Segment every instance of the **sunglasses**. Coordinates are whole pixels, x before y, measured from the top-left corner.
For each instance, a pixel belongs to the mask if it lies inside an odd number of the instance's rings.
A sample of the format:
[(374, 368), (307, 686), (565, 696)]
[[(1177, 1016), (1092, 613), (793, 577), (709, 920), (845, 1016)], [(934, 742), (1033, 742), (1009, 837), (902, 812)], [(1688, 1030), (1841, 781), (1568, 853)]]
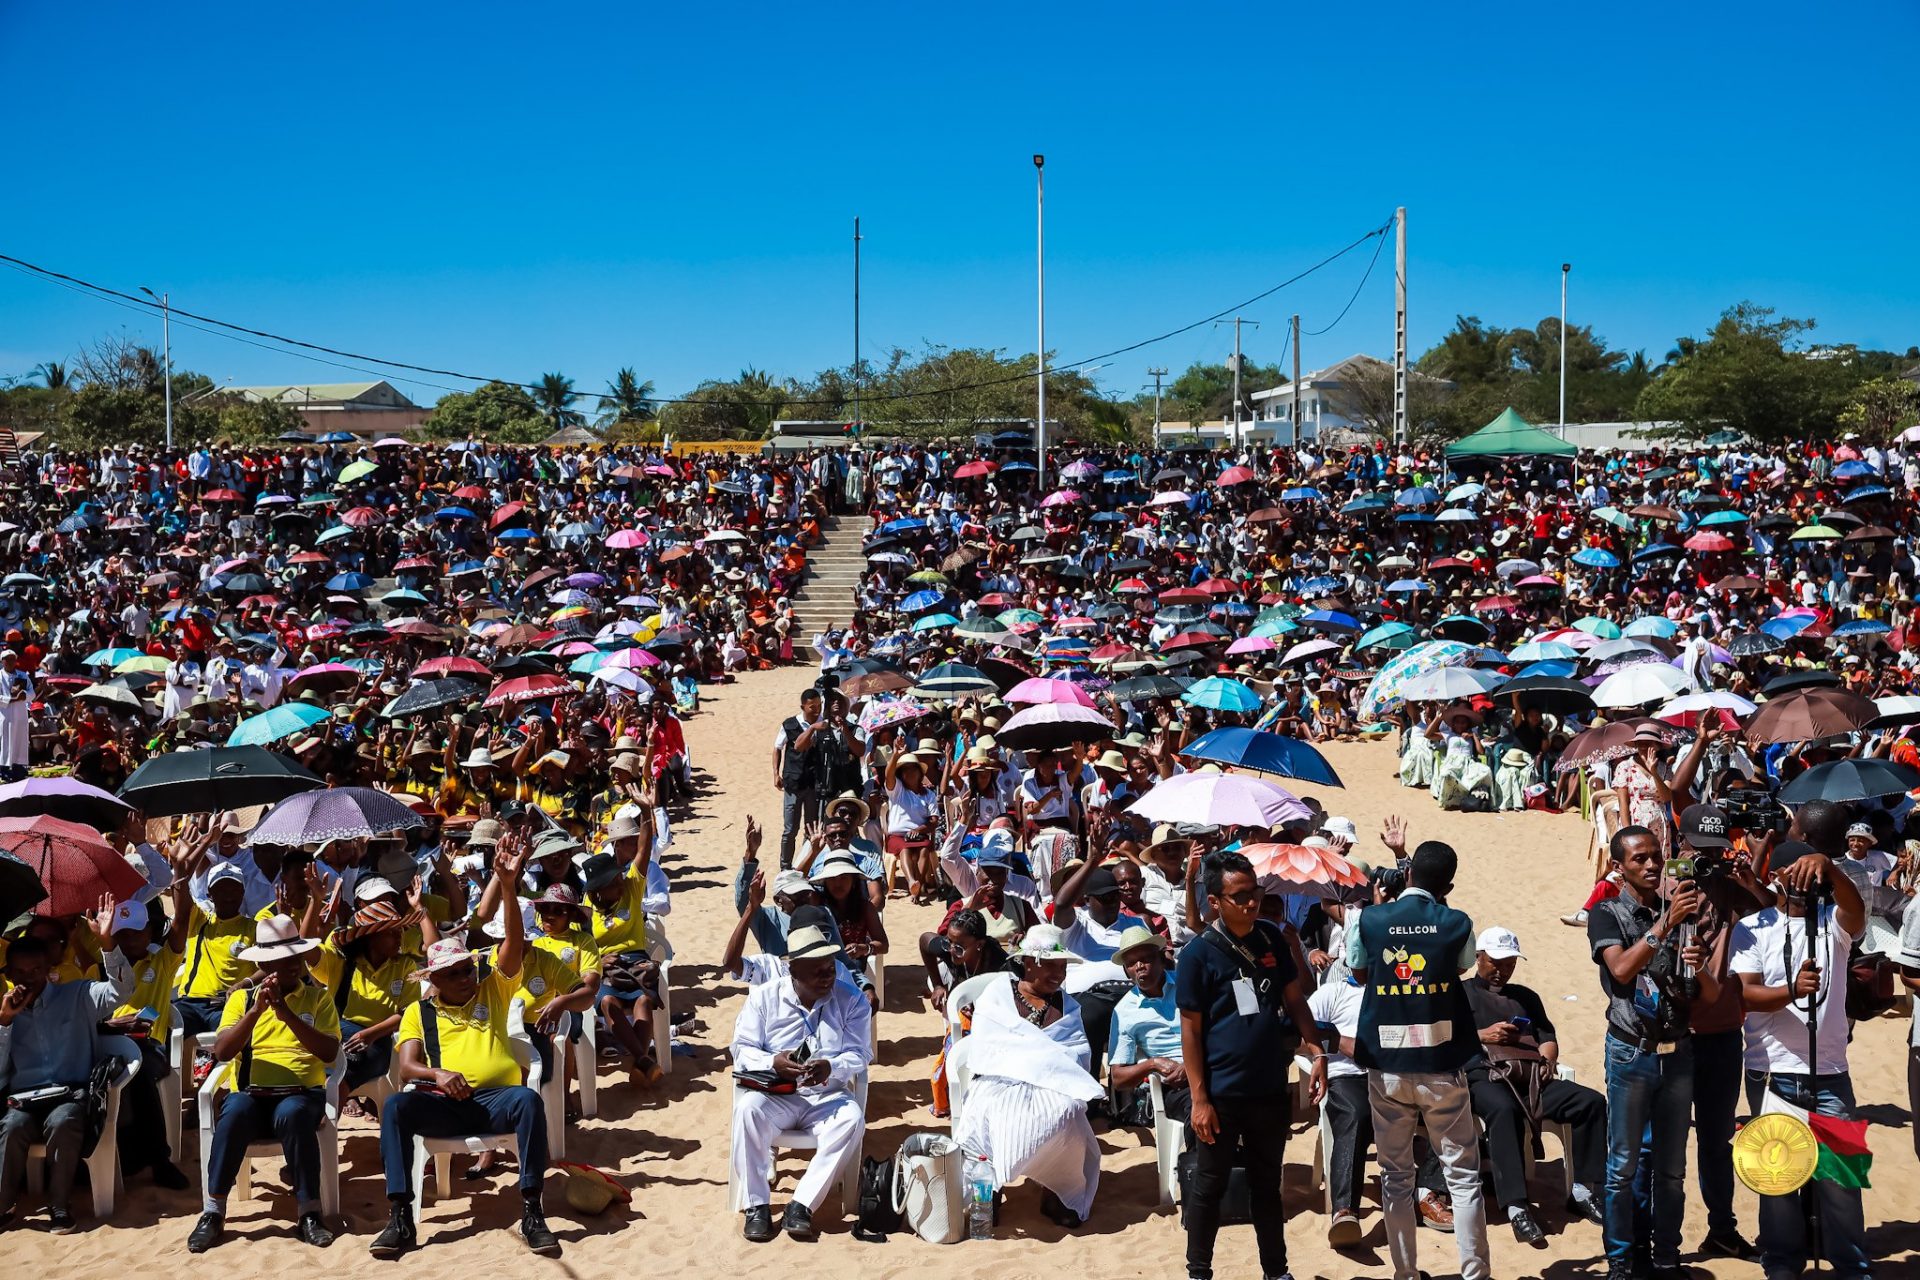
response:
[(1243, 908), (1256, 906), (1262, 901), (1263, 895), (1256, 889), (1233, 894), (1221, 895), (1222, 900)]

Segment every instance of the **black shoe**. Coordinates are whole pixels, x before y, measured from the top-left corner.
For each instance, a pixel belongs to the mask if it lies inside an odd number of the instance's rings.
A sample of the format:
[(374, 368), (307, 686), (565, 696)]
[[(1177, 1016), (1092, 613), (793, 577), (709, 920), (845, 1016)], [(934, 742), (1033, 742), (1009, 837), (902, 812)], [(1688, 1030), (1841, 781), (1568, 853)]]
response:
[(1566, 1210), (1572, 1218), (1583, 1220), (1599, 1226), (1605, 1226), (1604, 1212), (1601, 1205), (1596, 1199), (1590, 1197), (1585, 1199), (1571, 1198), (1566, 1202)]
[(150, 1169), (151, 1179), (153, 1184), (164, 1189), (177, 1191), (187, 1189), (191, 1184), (187, 1176), (170, 1159), (156, 1162)]
[(541, 1205), (536, 1198), (529, 1198), (524, 1203), (520, 1229), (524, 1240), (531, 1252), (541, 1257), (558, 1257), (561, 1252), (561, 1244), (548, 1226)]
[(1703, 1255), (1731, 1258), (1748, 1261), (1757, 1260), (1758, 1252), (1754, 1245), (1741, 1236), (1737, 1230), (1709, 1233), (1702, 1242), (1700, 1251)]
[(770, 1205), (750, 1206), (745, 1215), (744, 1238), (752, 1243), (764, 1243), (773, 1240), (778, 1233), (773, 1222)]
[(411, 1203), (407, 1201), (392, 1201), (389, 1221), (383, 1230), (369, 1243), (369, 1252), (374, 1258), (387, 1259), (396, 1258), (417, 1245), (417, 1230), (414, 1222)]
[(222, 1238), (224, 1226), (223, 1215), (211, 1212), (204, 1212), (199, 1219), (188, 1237), (187, 1246), (188, 1252), (192, 1254), (204, 1253)]
[(1540, 1224), (1536, 1222), (1528, 1211), (1523, 1208), (1509, 1218), (1516, 1240), (1525, 1245), (1533, 1245), (1543, 1243), (1546, 1234)]
[(58, 1235), (65, 1235), (73, 1233), (76, 1229), (76, 1222), (70, 1210), (63, 1208), (48, 1210), (48, 1221), (51, 1234)]
[(1677, 1264), (1670, 1264), (1662, 1266), (1655, 1265), (1648, 1274), (1650, 1280), (1689, 1280), (1693, 1273), (1690, 1268)]
[(1042, 1214), (1057, 1225), (1070, 1230), (1077, 1228), (1084, 1224), (1084, 1219), (1066, 1206), (1050, 1190), (1042, 1197), (1041, 1208)]
[(783, 1214), (781, 1228), (790, 1238), (800, 1241), (813, 1241), (818, 1234), (812, 1224), (810, 1211), (797, 1202), (790, 1202)]
[(334, 1242), (335, 1235), (325, 1224), (321, 1214), (313, 1211), (300, 1215), (295, 1233), (303, 1242), (318, 1248), (326, 1248)]

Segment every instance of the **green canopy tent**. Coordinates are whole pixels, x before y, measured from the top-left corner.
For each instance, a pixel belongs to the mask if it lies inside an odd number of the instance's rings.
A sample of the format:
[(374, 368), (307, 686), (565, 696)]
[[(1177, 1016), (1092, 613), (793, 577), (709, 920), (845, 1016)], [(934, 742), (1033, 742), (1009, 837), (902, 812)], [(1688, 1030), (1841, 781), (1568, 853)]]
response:
[(1577, 446), (1527, 422), (1509, 406), (1487, 426), (1450, 445), (1446, 451), (1449, 458), (1481, 457), (1554, 456), (1570, 457), (1578, 454)]

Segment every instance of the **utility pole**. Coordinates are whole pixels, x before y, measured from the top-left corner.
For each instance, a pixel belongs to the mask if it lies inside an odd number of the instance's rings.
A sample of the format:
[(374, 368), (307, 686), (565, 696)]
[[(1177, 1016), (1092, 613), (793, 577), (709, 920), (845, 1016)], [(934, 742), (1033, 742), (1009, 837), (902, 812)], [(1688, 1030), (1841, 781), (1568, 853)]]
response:
[(1044, 286), (1044, 184), (1043, 177), (1044, 155), (1035, 153), (1032, 157), (1036, 172), (1037, 328), (1037, 418), (1036, 423), (1037, 483), (1039, 489), (1044, 491), (1046, 484), (1046, 387), (1045, 376), (1047, 356), (1045, 335)]
[(149, 288), (141, 286), (142, 291), (160, 303), (163, 315), (163, 350), (164, 380), (163, 384), (165, 419), (165, 447), (170, 453), (173, 447), (173, 432), (171, 382), (170, 336), (170, 318), (169, 295), (164, 293), (157, 295)]
[[(1232, 375), (1232, 438), (1234, 447), (1238, 449), (1241, 443), (1240, 419), (1242, 350), (1241, 337), (1241, 328), (1243, 324), (1258, 328), (1259, 322), (1245, 320), (1237, 315), (1232, 322), (1234, 326), (1234, 351), (1230, 364)], [(1216, 320), (1216, 326), (1227, 322)]]
[(1161, 425), (1161, 388), (1162, 380), (1168, 371), (1166, 367), (1150, 367), (1147, 371), (1154, 379), (1154, 407), (1153, 440), (1157, 447)]
[(1396, 304), (1394, 370), (1394, 438), (1396, 444), (1403, 443), (1409, 435), (1407, 377), (1407, 315), (1406, 210), (1403, 205), (1396, 210)]
[(860, 336), (860, 247), (861, 243), (860, 218), (856, 214), (853, 231), (853, 341), (854, 349), (853, 372), (853, 412), (852, 433), (857, 442), (862, 430), (860, 396), (862, 377)]
[(1564, 441), (1567, 437), (1566, 404), (1567, 372), (1567, 335), (1566, 322), (1568, 278), (1572, 264), (1563, 262), (1561, 269), (1559, 380), (1559, 414), (1560, 438)]
[(1300, 440), (1300, 399), (1301, 381), (1300, 318), (1296, 313), (1291, 320), (1291, 342), (1293, 363), (1292, 372), (1292, 406), (1290, 414), (1292, 425), (1292, 447), (1296, 454)]

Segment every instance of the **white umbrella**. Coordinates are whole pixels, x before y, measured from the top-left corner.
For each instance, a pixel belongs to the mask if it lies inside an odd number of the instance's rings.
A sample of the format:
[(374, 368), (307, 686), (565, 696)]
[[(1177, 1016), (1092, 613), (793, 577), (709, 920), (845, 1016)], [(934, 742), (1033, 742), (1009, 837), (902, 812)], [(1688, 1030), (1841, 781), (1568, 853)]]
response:
[(1408, 701), (1447, 701), (1470, 698), (1490, 691), (1506, 681), (1507, 677), (1496, 672), (1466, 667), (1445, 667), (1411, 678), (1402, 685), (1400, 691), (1402, 698)]
[(1757, 709), (1756, 704), (1728, 691), (1712, 690), (1704, 693), (1689, 694), (1665, 703), (1654, 712), (1655, 718), (1682, 727), (1693, 727), (1702, 715), (1717, 711), (1724, 712), (1738, 719), (1743, 719)]
[(1879, 714), (1869, 727), (1875, 728), (1890, 727), (1920, 723), (1920, 697), (1904, 696), (1894, 696), (1873, 699)]
[(1197, 822), (1218, 825), (1269, 827), (1310, 817), (1310, 812), (1291, 792), (1263, 779), (1243, 774), (1226, 774), (1202, 770), (1180, 775), (1158, 783), (1128, 811), (1155, 822)]
[(1635, 707), (1657, 702), (1663, 703), (1694, 690), (1693, 682), (1685, 673), (1664, 663), (1650, 662), (1633, 665), (1608, 677), (1595, 691), (1593, 696), (1596, 707), (1611, 708)]

